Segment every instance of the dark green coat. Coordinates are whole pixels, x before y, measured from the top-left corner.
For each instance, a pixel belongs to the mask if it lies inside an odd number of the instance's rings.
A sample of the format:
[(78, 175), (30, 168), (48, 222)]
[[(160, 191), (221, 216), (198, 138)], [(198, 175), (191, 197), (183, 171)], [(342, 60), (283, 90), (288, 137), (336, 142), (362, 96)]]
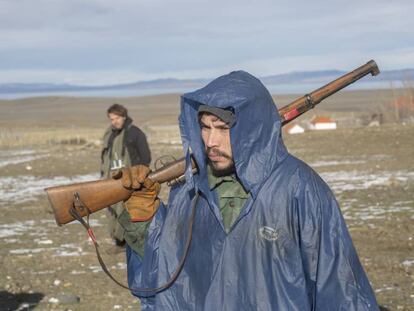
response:
[[(101, 154), (101, 178), (110, 178), (111, 174), (111, 170), (140, 164), (149, 165), (151, 161), (151, 156), (150, 151), (145, 134), (139, 128), (132, 124), (132, 119), (127, 118), (125, 122), (124, 127), (120, 130), (116, 130), (111, 127), (108, 128), (105, 133), (103, 139), (103, 148)], [(133, 236), (138, 236), (137, 231), (132, 234), (126, 233), (124, 226), (119, 224), (118, 219), (121, 214), (124, 210), (123, 202), (116, 203), (108, 208), (108, 222), (110, 235), (114, 239), (120, 241), (129, 240), (124, 236), (127, 234)]]

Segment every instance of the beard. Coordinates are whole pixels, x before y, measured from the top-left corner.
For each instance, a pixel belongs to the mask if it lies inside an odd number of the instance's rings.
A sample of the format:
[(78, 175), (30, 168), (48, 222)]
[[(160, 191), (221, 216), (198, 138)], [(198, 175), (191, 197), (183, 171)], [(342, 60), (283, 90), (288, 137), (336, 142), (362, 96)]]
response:
[(227, 176), (232, 174), (235, 173), (235, 167), (234, 162), (231, 156), (223, 152), (222, 152), (215, 148), (207, 148), (206, 153), (209, 154), (210, 152), (214, 152), (215, 154), (225, 158), (229, 160), (229, 163), (224, 167), (218, 167), (216, 162), (211, 161), (209, 157), (207, 157), (208, 166), (209, 165), (214, 176), (218, 177)]

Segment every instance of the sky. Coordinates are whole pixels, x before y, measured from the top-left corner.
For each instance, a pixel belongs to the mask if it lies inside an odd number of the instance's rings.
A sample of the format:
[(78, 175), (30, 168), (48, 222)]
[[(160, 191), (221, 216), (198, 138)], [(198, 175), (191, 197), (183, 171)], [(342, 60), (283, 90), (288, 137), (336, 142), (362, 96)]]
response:
[(128, 0), (0, 0), (0, 83), (66, 83), (82, 85), (100, 85), (124, 83), (164, 78), (213, 78), (231, 71), (242, 69), (260, 77), (289, 72), (333, 69), (350, 70), (374, 58), (382, 70), (414, 68), (414, 0), (314, 0), (310, 1), (284, 0)]

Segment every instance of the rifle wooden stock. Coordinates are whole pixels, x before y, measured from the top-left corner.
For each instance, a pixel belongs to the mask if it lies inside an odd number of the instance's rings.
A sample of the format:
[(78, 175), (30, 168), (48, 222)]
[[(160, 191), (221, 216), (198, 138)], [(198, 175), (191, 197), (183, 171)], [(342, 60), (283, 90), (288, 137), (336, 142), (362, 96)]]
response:
[[(89, 213), (93, 213), (118, 202), (123, 201), (129, 198), (131, 192), (123, 187), (120, 180), (108, 179), (47, 188), (45, 188), (58, 225), (66, 224), (74, 220), (73, 216), (68, 212), (73, 205), (75, 193), (78, 193), (83, 202), (88, 209)], [(380, 72), (375, 61), (371, 60), (366, 64), (350, 72), (318, 89), (296, 100), (282, 108), (278, 111), (281, 117), (283, 126), (312, 108), (326, 98), (363, 77), (368, 74), (376, 75)], [(182, 177), (185, 171), (185, 158), (181, 158), (151, 173), (149, 177), (153, 180), (160, 183), (170, 182)], [(196, 164), (192, 158), (192, 166), (196, 171)], [(86, 216), (86, 211), (79, 211), (82, 216)]]
[[(81, 216), (85, 216), (89, 213), (93, 213), (118, 202), (127, 200), (131, 196), (131, 191), (123, 187), (120, 180), (109, 179), (99, 180), (46, 188), (45, 190), (54, 213), (56, 222), (59, 226), (75, 220), (69, 211), (73, 205), (75, 193), (78, 193), (82, 201), (89, 210), (78, 210)], [(153, 180), (160, 183), (170, 182), (182, 177), (185, 171), (185, 157), (168, 164), (160, 169), (150, 173), (149, 177)], [(192, 168), (196, 169), (195, 161), (191, 158), (192, 164)]]

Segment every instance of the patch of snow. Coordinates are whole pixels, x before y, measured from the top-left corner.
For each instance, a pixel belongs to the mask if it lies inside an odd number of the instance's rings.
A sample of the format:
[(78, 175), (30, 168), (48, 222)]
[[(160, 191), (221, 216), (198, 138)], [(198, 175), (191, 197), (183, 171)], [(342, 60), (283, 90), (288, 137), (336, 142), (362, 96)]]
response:
[(402, 262), (402, 265), (406, 267), (412, 267), (410, 266), (414, 265), (414, 260), (406, 260)]
[(414, 209), (411, 207), (414, 205), (414, 201), (407, 202), (407, 205), (394, 204), (390, 206), (384, 206), (379, 204), (372, 206), (368, 206), (364, 204), (358, 204), (358, 202), (352, 202), (346, 201), (341, 203), (341, 209), (343, 213), (345, 219), (350, 220), (363, 221), (373, 219), (386, 219), (390, 213), (403, 212), (410, 213), (414, 215)]
[(48, 157), (49, 155), (47, 153), (30, 149), (21, 149), (19, 150), (13, 149), (9, 150), (0, 150), (0, 168), (5, 166), (18, 164), (28, 162), (42, 158)]
[(59, 303), (59, 299), (52, 297), (48, 300), (49, 303), (54, 304), (58, 304)]
[(127, 268), (127, 264), (122, 262), (119, 262), (115, 265), (111, 266), (111, 269), (118, 270), (125, 270)]
[(78, 256), (82, 256), (86, 254), (85, 252), (71, 251), (73, 252), (62, 250), (58, 250), (54, 256), (57, 257), (69, 257)]
[(78, 256), (82, 256), (88, 254), (88, 253), (83, 251), (83, 248), (74, 244), (62, 244), (57, 250), (54, 255), (54, 257), (65, 257)]
[(17, 243), (21, 241), (17, 239), (4, 239), (3, 242), (5, 242), (6, 244)]
[(86, 272), (87, 271), (83, 271), (73, 270), (69, 273), (73, 275), (85, 274)]
[(27, 202), (34, 201), (38, 195), (46, 195), (44, 188), (55, 186), (84, 182), (99, 179), (99, 174), (94, 174), (78, 175), (71, 177), (57, 176), (49, 178), (40, 178), (29, 175), (23, 175), (12, 177), (13, 176), (0, 177), (0, 205), (6, 206), (10, 202)]
[(36, 275), (54, 274), (57, 271), (53, 270), (46, 270), (44, 271), (32, 271), (31, 274)]
[(21, 303), (16, 310), (16, 311), (20, 311), (31, 310), (29, 309), (33, 306), (37, 306), (36, 305), (35, 303), (28, 303), (24, 302), (26, 303)]
[(0, 238), (8, 237), (13, 236), (17, 236), (21, 235), (29, 230), (31, 230), (35, 223), (34, 221), (25, 221), (23, 222), (19, 222), (7, 224), (0, 224)]
[(331, 166), (346, 165), (350, 165), (363, 164), (367, 162), (363, 160), (342, 160), (344, 161), (336, 160), (333, 160), (329, 161), (319, 161), (308, 164), (312, 167), (320, 167)]
[(51, 240), (36, 240), (34, 241), (38, 244), (41, 244), (46, 245), (53, 244), (53, 241)]
[(101, 272), (103, 271), (101, 267), (102, 266), (90, 265), (88, 268), (92, 271), (90, 272), (96, 273)]
[(33, 249), (16, 249), (8, 251), (12, 254), (19, 255), (33, 254), (42, 252), (46, 250), (47, 249), (41, 248), (35, 248)]
[(36, 150), (30, 149), (10, 149), (8, 150), (0, 150), (0, 158), (15, 157), (17, 156), (28, 155), (36, 154)]
[(375, 292), (377, 293), (387, 291), (392, 291), (396, 290), (398, 291), (399, 289), (395, 287), (388, 286), (387, 288), (387, 286), (385, 287), (376, 289)]
[[(34, 155), (32, 156), (24, 156), (12, 159), (5, 160), (1, 160), (0, 158), (0, 167), (4, 167), (9, 165), (13, 165), (17, 164), (24, 163), (47, 157), (49, 156), (47, 155)], [(31, 170), (33, 168), (30, 166), (28, 166), (27, 170)]]
[(346, 191), (358, 190), (363, 189), (367, 189), (374, 186), (386, 186), (393, 180), (401, 182), (414, 182), (414, 172), (402, 171), (386, 171), (374, 174), (368, 172), (360, 171), (337, 171), (335, 172), (324, 172), (320, 173), (321, 177), (323, 178), (336, 194)]
[(53, 285), (58, 286), (61, 284), (61, 281), (57, 279), (55, 281), (54, 279)]

